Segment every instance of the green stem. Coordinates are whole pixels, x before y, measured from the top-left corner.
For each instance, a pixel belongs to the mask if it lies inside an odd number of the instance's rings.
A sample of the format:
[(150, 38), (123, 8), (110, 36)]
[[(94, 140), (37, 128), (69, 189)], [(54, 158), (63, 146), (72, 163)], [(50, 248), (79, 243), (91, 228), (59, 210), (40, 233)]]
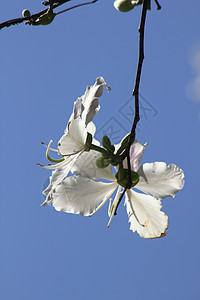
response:
[(90, 144), (90, 150), (93, 150), (99, 152), (103, 154), (103, 153), (106, 154), (107, 154), (107, 152), (104, 148), (97, 146), (93, 144)]

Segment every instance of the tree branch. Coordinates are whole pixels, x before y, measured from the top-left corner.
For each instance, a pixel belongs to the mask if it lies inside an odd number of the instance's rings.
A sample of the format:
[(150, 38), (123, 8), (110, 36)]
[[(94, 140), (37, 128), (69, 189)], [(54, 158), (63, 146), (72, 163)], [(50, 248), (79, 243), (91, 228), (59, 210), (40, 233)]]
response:
[(115, 210), (115, 214), (120, 203), (127, 189), (130, 189), (132, 184), (131, 172), (130, 155), (130, 148), (135, 138), (135, 132), (137, 124), (138, 123), (140, 119), (139, 112), (139, 90), (141, 74), (144, 57), (144, 32), (146, 17), (149, 0), (144, 0), (142, 8), (142, 10), (139, 29), (139, 54), (137, 70), (134, 88), (132, 94), (134, 96), (135, 100), (135, 112), (134, 119), (129, 139), (129, 142), (126, 149), (122, 154), (121, 156), (123, 160), (127, 157), (127, 161), (129, 173), (129, 178), (128, 183), (126, 187), (120, 197), (119, 200), (118, 204)]
[[(27, 20), (30, 25), (35, 23), (36, 20), (43, 15), (48, 12), (49, 8), (46, 8), (46, 9), (39, 12), (35, 14), (33, 14), (27, 17), (23, 17), (9, 20), (2, 23), (0, 23), (0, 30), (5, 27), (9, 27), (12, 25), (14, 25), (22, 23)], [(70, 0), (51, 0), (53, 1), (43, 1), (47, 3), (44, 5), (48, 5), (48, 2), (49, 2), (49, 5), (52, 10), (66, 3), (72, 1)], [(90, 4), (92, 4), (98, 1), (99, 0), (93, 0), (93, 1), (81, 4), (76, 5), (65, 10), (62, 12), (66, 11), (82, 6)], [(56, 13), (58, 14), (62, 13), (60, 12)]]
[(139, 90), (141, 74), (144, 57), (144, 31), (146, 18), (148, 2), (150, 0), (144, 0), (142, 8), (142, 11), (141, 16), (139, 30), (138, 28), (139, 34), (139, 54), (137, 70), (134, 88), (132, 94), (134, 96), (135, 100), (135, 112), (133, 124), (132, 126), (128, 144), (126, 149), (122, 155), (122, 159), (123, 159), (127, 157), (131, 146), (135, 138), (135, 132), (137, 124), (138, 123), (140, 119), (139, 112)]

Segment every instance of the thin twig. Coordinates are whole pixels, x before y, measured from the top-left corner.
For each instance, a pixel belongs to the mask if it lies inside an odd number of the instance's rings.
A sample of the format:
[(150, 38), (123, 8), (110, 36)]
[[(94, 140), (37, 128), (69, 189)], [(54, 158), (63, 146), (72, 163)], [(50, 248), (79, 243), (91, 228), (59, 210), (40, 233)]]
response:
[(138, 123), (140, 119), (139, 112), (139, 89), (141, 74), (143, 61), (144, 59), (144, 30), (146, 18), (148, 0), (144, 0), (142, 8), (141, 18), (140, 23), (139, 30), (139, 54), (137, 70), (134, 88), (132, 94), (134, 96), (135, 100), (135, 112), (133, 124), (132, 126), (128, 144), (126, 149), (122, 155), (122, 160), (126, 157), (128, 157), (128, 153), (133, 142), (135, 138), (135, 132), (137, 124)]
[(128, 188), (125, 188), (122, 193), (120, 197), (116, 207), (114, 211), (114, 215), (118, 214), (116, 213), (119, 205), (127, 189)]
[(115, 210), (115, 214), (120, 203), (127, 189), (130, 189), (132, 184), (131, 172), (130, 155), (130, 148), (135, 138), (135, 132), (137, 124), (138, 123), (140, 119), (139, 112), (139, 90), (141, 74), (144, 57), (144, 31), (146, 18), (148, 3), (149, 0), (144, 0), (142, 8), (142, 10), (139, 29), (139, 54), (137, 70), (134, 88), (132, 94), (134, 96), (135, 100), (135, 112), (133, 124), (132, 126), (128, 144), (126, 150), (121, 154), (122, 159), (128, 158), (127, 159), (127, 161), (129, 173), (129, 179), (127, 185), (119, 199), (118, 205)]
[[(25, 21), (30, 21), (30, 24), (35, 22), (38, 18), (46, 13), (48, 13), (47, 12), (49, 8), (46, 8), (46, 9), (39, 12), (35, 14), (33, 14), (27, 17), (23, 17), (9, 20), (2, 23), (0, 23), (0, 30), (5, 27), (10, 27), (8, 26), (19, 24), (24, 22)], [(53, 2), (54, 2), (52, 6), (52, 2), (51, 0), (51, 6), (52, 10), (66, 3), (72, 1), (70, 0), (59, 0), (55, 1), (55, 0)], [(80, 6), (91, 4), (96, 2), (99, 0), (93, 0), (93, 1), (82, 4), (77, 5), (66, 10), (70, 10), (74, 8), (76, 8)], [(58, 12), (57, 14), (59, 14)]]
[(58, 15), (62, 13), (70, 10), (76, 8), (87, 5), (92, 4), (98, 1), (99, 0), (94, 0), (90, 2), (87, 2), (73, 6), (64, 10), (57, 13), (55, 14)]

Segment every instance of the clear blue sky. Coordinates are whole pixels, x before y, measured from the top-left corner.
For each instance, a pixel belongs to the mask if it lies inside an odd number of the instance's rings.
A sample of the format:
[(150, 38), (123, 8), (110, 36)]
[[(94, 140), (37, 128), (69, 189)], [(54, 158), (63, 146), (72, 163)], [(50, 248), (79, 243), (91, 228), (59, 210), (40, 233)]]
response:
[[(112, 0), (99, 0), (96, 4), (71, 11), (57, 17), (50, 26), (36, 27), (21, 25), (3, 29), (0, 33), (1, 44), (0, 50), (1, 148), (0, 262), (0, 299), (5, 300), (56, 300), (69, 300), (135, 299), (140, 300), (199, 299), (200, 256), (199, 223), (200, 200), (199, 195), (200, 102), (189, 99), (186, 92), (189, 82), (199, 74), (190, 64), (191, 49), (200, 43), (199, 1), (161, 1), (162, 10), (157, 12), (153, 2), (152, 11), (148, 13), (145, 36), (145, 57), (140, 91), (147, 101), (142, 103), (152, 109), (144, 111), (137, 133), (137, 139), (142, 143), (149, 142), (143, 157), (143, 162), (163, 161), (167, 163), (175, 163), (184, 170), (186, 183), (184, 189), (173, 198), (163, 200), (163, 209), (169, 216), (169, 229), (166, 237), (155, 240), (145, 240), (129, 230), (128, 217), (122, 205), (108, 230), (106, 226), (108, 220), (107, 204), (91, 218), (56, 212), (53, 207), (39, 207), (45, 198), (41, 194), (51, 172), (37, 166), (36, 162), (45, 163), (45, 150), (39, 142), (48, 143), (50, 139), (54, 139), (54, 147), (62, 135), (72, 110), (73, 101), (84, 93), (86, 85), (93, 85), (97, 76), (103, 76), (112, 90), (108, 95), (106, 91), (101, 99), (101, 109), (95, 120), (99, 138), (109, 122), (118, 129), (119, 137), (130, 130), (130, 98), (135, 76), (138, 53), (138, 28), (140, 13), (140, 7), (126, 14), (120, 13), (114, 9)], [(39, 0), (8, 0), (1, 3), (0, 20), (2, 21), (20, 16), (23, 9), (27, 8), (33, 12), (39, 11), (42, 7)], [(79, 3), (74, 0), (71, 4)]]

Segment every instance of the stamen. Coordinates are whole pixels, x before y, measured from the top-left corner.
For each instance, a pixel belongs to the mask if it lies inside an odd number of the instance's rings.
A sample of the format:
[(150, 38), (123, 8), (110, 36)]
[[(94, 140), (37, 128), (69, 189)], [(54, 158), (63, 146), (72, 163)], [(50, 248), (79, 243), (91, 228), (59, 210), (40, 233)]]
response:
[(42, 167), (43, 167), (45, 166), (39, 163), (36, 164)]
[(118, 189), (116, 193), (115, 198), (112, 205), (111, 209), (111, 213), (109, 217), (110, 217), (109, 221), (107, 225), (107, 228), (109, 228), (111, 222), (115, 212), (115, 208), (117, 207), (119, 200), (121, 190), (121, 186), (118, 186)]
[[(41, 144), (50, 150), (55, 152), (59, 152), (57, 151), (59, 150), (51, 148), (47, 146), (44, 142), (41, 142)], [(53, 142), (53, 141), (52, 140), (52, 142)]]
[(54, 159), (49, 156), (50, 146), (53, 141), (54, 140), (50, 140), (49, 145), (47, 147), (46, 155), (47, 159), (51, 162), (58, 163), (64, 161), (64, 158), (58, 159)]
[(109, 199), (109, 205), (108, 212), (109, 218), (111, 215), (113, 206), (112, 208), (112, 198)]

